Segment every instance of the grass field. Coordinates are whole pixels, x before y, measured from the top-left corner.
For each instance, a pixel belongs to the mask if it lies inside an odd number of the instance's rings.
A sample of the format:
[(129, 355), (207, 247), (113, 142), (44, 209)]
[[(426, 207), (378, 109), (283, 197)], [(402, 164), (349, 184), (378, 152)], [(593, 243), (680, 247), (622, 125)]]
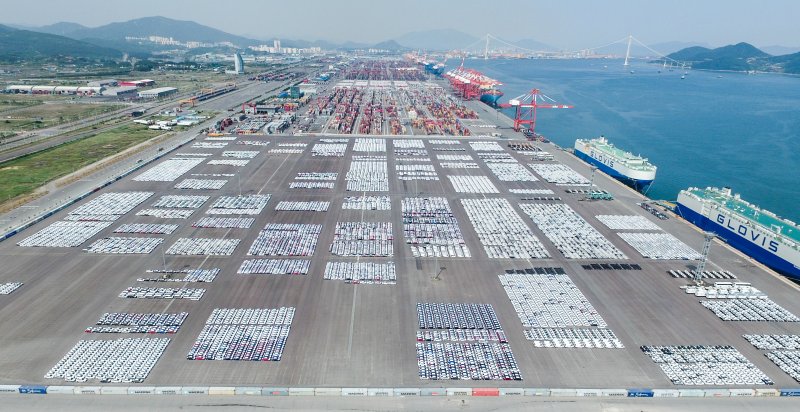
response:
[(30, 130), (49, 127), (82, 119), (121, 109), (126, 106), (109, 104), (91, 104), (51, 102), (22, 106), (17, 109), (7, 110), (1, 114), (0, 125), (0, 132), (12, 132), (24, 130)]
[(96, 135), (39, 152), (6, 162), (0, 164), (0, 202), (4, 202), (21, 195), (29, 194), (42, 185), (104, 158), (115, 154), (158, 135), (164, 131), (146, 129), (139, 125), (126, 125)]

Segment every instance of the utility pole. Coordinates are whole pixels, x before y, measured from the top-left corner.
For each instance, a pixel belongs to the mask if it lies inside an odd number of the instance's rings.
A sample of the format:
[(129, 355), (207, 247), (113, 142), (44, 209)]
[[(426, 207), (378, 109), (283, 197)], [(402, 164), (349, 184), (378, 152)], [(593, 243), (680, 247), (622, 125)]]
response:
[(437, 274), (435, 275), (434, 280), (438, 280), (437, 281), (441, 280), (440, 277), (441, 273), (445, 271), (446, 269), (446, 267), (442, 266)]
[(589, 188), (588, 192), (584, 198), (584, 200), (589, 200), (594, 199), (594, 185), (595, 173), (598, 168), (593, 165), (590, 167), (591, 171), (591, 175)]

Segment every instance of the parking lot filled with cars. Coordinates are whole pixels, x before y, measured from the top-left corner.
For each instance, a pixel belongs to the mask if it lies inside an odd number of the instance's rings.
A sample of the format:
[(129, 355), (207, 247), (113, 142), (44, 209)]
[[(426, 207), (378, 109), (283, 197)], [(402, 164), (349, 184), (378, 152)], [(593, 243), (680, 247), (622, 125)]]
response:
[(674, 385), (713, 385), (718, 386), (741, 385), (773, 385), (772, 380), (768, 377), (732, 346), (726, 345), (674, 345), (670, 346), (641, 346), (642, 351), (652, 359), (663, 371)]
[(295, 311), (295, 307), (283, 307), (275, 309), (215, 309), (207, 320), (205, 325), (186, 357), (189, 360), (232, 360), (255, 361), (280, 361), (288, 338)]
[(493, 307), (487, 304), (463, 303), (417, 303), (418, 330), (416, 348), (420, 380), (523, 380), (520, 371)]
[[(523, 376), (531, 387), (675, 386), (768, 385), (770, 377), (784, 385), (800, 375), (800, 351), (790, 338), (752, 338), (764, 356), (757, 357), (742, 335), (800, 336), (799, 305), (754, 266), (743, 267), (720, 246), (713, 245), (709, 271), (733, 270), (742, 282), (753, 281), (758, 289), (737, 285), (678, 290), (691, 279), (665, 274), (691, 271), (703, 238), (676, 219), (658, 220), (635, 204), (642, 201), (596, 175), (595, 183), (614, 194), (615, 201), (592, 202), (564, 190), (588, 184), (589, 167), (580, 163), (530, 163), (533, 150), (513, 151), (501, 140), (443, 138), (334, 138), (249, 135), (197, 140), (44, 220), (0, 246), (8, 274), (0, 285), (0, 304), (12, 313), (25, 313), (25, 322), (62, 326), (36, 331), (43, 339), (24, 341), (29, 332), (2, 322), (11, 332), (0, 336), (0, 368), (8, 375), (58, 385), (64, 382), (143, 383), (150, 385), (190, 384), (361, 385), (371, 382), (437, 387), (460, 380), (491, 380), (494, 386), (520, 386)], [(23, 360), (39, 352), (29, 371), (17, 371), (10, 359)], [(688, 340), (722, 346), (661, 346)], [(235, 360), (260, 362), (203, 362), (199, 360)], [(660, 352), (654, 359), (641, 345)], [(566, 155), (549, 148), (559, 158)]]

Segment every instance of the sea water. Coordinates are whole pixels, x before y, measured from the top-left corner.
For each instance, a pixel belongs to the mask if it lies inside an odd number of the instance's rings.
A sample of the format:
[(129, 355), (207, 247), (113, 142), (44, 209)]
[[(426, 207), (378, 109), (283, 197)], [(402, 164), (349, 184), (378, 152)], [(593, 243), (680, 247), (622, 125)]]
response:
[[(730, 186), (746, 200), (795, 221), (800, 221), (800, 77), (775, 74), (749, 74), (662, 68), (660, 64), (637, 62), (625, 67), (620, 59), (560, 60), (535, 59), (531, 60), (466, 60), (465, 67), (479, 70), (503, 83), (501, 103), (536, 88), (559, 103), (575, 105), (572, 110), (538, 109), (536, 131), (564, 148), (572, 148), (576, 138), (592, 138), (604, 135), (616, 146), (647, 158), (658, 167), (657, 178), (647, 195), (655, 199), (676, 200), (679, 190), (692, 186)], [(513, 118), (513, 112), (508, 108), (506, 113)]]

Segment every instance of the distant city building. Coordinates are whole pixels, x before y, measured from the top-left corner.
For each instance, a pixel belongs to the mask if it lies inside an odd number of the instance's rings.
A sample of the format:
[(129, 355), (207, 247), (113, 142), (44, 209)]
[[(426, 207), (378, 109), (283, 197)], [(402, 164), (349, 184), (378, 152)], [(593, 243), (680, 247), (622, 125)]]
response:
[(321, 47), (298, 48), (294, 48), (288, 47), (286, 48), (282, 47), (280, 40), (274, 40), (272, 46), (264, 44), (256, 46), (248, 46), (251, 50), (259, 52), (266, 52), (272, 54), (308, 54), (321, 53), (322, 51)]
[(182, 46), (190, 49), (194, 48), (209, 47), (235, 47), (235, 45), (229, 41), (217, 42), (212, 42), (190, 41), (183, 42), (170, 37), (156, 36), (152, 35), (150, 36), (139, 37), (131, 36), (126, 36), (124, 40), (131, 42), (139, 42), (152, 43), (160, 45), (177, 46)]

